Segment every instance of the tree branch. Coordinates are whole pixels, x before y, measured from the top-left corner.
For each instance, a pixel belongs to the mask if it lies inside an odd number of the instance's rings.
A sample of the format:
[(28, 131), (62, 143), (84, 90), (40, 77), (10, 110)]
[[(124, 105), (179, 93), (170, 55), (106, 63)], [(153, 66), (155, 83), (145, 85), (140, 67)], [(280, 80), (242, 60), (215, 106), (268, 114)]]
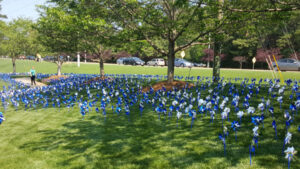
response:
[(203, 1), (204, 0), (200, 1), (199, 1), (197, 5), (197, 6), (192, 13), (192, 15), (190, 15), (190, 17), (187, 22), (186, 22), (182, 28), (175, 37), (174, 40), (175, 42), (178, 38), (179, 37), (186, 31), (186, 29), (189, 25), (193, 19), (196, 12), (199, 7), (201, 7), (201, 5)]
[(271, 8), (259, 10), (251, 9), (243, 9), (227, 8), (227, 9), (233, 12), (240, 12), (255, 13), (270, 12), (284, 12), (291, 11), (300, 10), (300, 7), (294, 6), (296, 7), (286, 8), (277, 8), (269, 9)]
[(182, 50), (183, 49), (184, 49), (188, 47), (197, 41), (200, 37), (208, 34), (217, 30), (222, 26), (223, 26), (226, 19), (224, 19), (220, 24), (213, 29), (207, 31), (199, 34), (199, 35), (188, 43), (179, 47), (178, 46), (175, 50), (175, 53)]
[(197, 45), (207, 45), (211, 43), (194, 42), (189, 45), (188, 46), (184, 45), (181, 46), (174, 50), (176, 51), (177, 49), (181, 49), (177, 51), (183, 50), (190, 47)]

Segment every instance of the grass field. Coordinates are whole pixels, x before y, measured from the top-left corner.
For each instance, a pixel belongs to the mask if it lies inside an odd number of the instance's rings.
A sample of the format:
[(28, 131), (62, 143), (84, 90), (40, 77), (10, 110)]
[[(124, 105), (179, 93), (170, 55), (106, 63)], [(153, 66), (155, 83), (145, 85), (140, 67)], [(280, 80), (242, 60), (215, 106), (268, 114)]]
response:
[[(161, 67), (135, 66), (113, 65), (105, 65), (105, 73), (110, 74), (134, 74), (167, 75), (167, 67)], [(21, 60), (17, 60), (17, 72), (29, 72), (30, 68), (34, 66), (38, 73), (56, 73), (57, 68), (56, 64), (47, 62), (38, 63), (33, 61)], [(272, 78), (271, 72), (266, 70), (265, 71), (261, 70), (254, 71), (250, 70), (242, 70), (238, 69), (234, 70), (225, 69), (221, 69), (221, 76), (227, 78), (237, 78), (235, 77), (243, 78), (247, 77), (248, 78)], [(82, 63), (80, 68), (77, 67), (77, 64), (73, 63), (68, 64), (64, 64), (62, 70), (63, 73), (78, 73), (99, 74), (99, 64), (86, 64)], [(199, 76), (204, 77), (202, 76), (212, 77), (212, 69), (204, 68), (192, 68), (191, 70), (187, 68), (175, 68), (175, 75), (182, 76), (188, 76), (190, 71), (190, 76), (195, 76), (195, 77)], [(12, 67), (11, 60), (7, 59), (0, 59), (0, 71), (5, 73), (12, 72)], [(282, 72), (284, 79), (300, 79), (300, 72)]]
[[(217, 135), (222, 132), (220, 116), (211, 124), (209, 116), (202, 118), (198, 116), (192, 129), (190, 127), (190, 118), (182, 119), (178, 128), (175, 117), (170, 121), (162, 116), (159, 121), (156, 113), (151, 110), (151, 106), (147, 105), (141, 117), (137, 106), (132, 108), (129, 121), (124, 113), (119, 115), (115, 114), (108, 108), (108, 115), (105, 121), (102, 115), (92, 111), (83, 121), (78, 107), (74, 106), (70, 111), (66, 108), (41, 108), (24, 110), (24, 107), (16, 111), (11, 106), (5, 114), (6, 121), (0, 127), (0, 168), (9, 169), (26, 169), (39, 168), (43, 169), (54, 168), (99, 168), (108, 169), (112, 168), (133, 169), (142, 169), (146, 168), (161, 169), (175, 168), (182, 169), (198, 169), (202, 168), (219, 169), (224, 168), (241, 169), (245, 168), (258, 169), (262, 168), (271, 169), (280, 169), (287, 168), (287, 161), (281, 154), (282, 145), (286, 132), (283, 111), (288, 108), (289, 104), (283, 104), (283, 110), (279, 110), (279, 105), (276, 100), (272, 100), (278, 125), (278, 140), (274, 140), (274, 130), (272, 126), (272, 119), (268, 113), (264, 123), (264, 128), (260, 127), (259, 145), (251, 167), (249, 163), (249, 146), (251, 142), (253, 126), (250, 122), (250, 116), (246, 115), (243, 120), (241, 129), (237, 133), (237, 142), (232, 131), (227, 139), (227, 156), (224, 158), (223, 145)], [(151, 74), (163, 74), (167, 68), (138, 67), (126, 66), (106, 65), (106, 73), (128, 73)], [(28, 62), (22, 66), (23, 62), (17, 61), (18, 72), (28, 71), (33, 64), (37, 71), (43, 73), (55, 73), (55, 64)], [(98, 65), (92, 65), (84, 64), (78, 69), (75, 64), (66, 64), (63, 68), (64, 73), (98, 73)], [(264, 77), (270, 73), (261, 71), (243, 71), (237, 70), (231, 71), (222, 71), (222, 76), (231, 77), (237, 75), (241, 77)], [(299, 114), (294, 120), (289, 130), (293, 135), (291, 144), (296, 150), (300, 151), (300, 132), (296, 132), (300, 121)], [(9, 61), (0, 59), (0, 72), (10, 72), (11, 68)], [(193, 69), (193, 76), (198, 76), (198, 70), (201, 76), (210, 76), (211, 69)], [(266, 97), (267, 89), (263, 88), (252, 104), (257, 105), (262, 97)], [(291, 168), (300, 168), (299, 152), (292, 162)], [(284, 76), (300, 80), (299, 73), (289, 72), (284, 72)], [(175, 72), (179, 75), (188, 73), (188, 69), (177, 68)], [(236, 115), (233, 111), (230, 115), (230, 119), (236, 119)], [(284, 99), (288, 99), (290, 93), (286, 93)], [(207, 91), (202, 93), (203, 97), (208, 95)], [(226, 121), (226, 126), (230, 129), (230, 123)], [(97, 93), (97, 89), (91, 92)], [(4, 110), (0, 106), (0, 111)]]

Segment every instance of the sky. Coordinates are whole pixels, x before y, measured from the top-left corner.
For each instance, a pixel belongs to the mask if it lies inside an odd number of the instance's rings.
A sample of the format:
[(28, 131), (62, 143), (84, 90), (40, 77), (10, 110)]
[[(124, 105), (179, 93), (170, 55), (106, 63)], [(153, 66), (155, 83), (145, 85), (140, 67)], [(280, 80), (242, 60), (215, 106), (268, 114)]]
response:
[(46, 0), (2, 0), (1, 5), (2, 9), (0, 12), (2, 14), (6, 15), (7, 17), (7, 19), (3, 19), (4, 21), (8, 21), (8, 22), (18, 18), (19, 17), (28, 18), (33, 20), (37, 20), (39, 16), (39, 15), (36, 9), (36, 5), (38, 5), (45, 4)]

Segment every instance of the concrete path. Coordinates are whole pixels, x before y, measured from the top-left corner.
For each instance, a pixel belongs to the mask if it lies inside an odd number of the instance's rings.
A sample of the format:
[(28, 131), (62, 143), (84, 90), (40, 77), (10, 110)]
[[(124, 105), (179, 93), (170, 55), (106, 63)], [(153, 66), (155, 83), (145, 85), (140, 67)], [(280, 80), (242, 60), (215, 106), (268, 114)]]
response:
[[(26, 84), (31, 85), (31, 81), (30, 77), (28, 78), (17, 78), (15, 79), (18, 83), (19, 82)], [(36, 81), (36, 86), (40, 87), (44, 86), (48, 86), (44, 84)]]

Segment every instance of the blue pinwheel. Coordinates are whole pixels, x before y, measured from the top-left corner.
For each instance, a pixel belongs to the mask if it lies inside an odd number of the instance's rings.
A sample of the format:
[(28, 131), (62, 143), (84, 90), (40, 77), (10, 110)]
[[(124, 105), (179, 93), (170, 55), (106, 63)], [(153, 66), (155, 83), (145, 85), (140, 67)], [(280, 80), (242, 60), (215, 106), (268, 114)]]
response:
[(235, 121), (234, 120), (231, 124), (231, 127), (235, 133), (235, 139), (237, 142), (237, 133), (236, 135), (238, 128), (239, 130), (240, 126), (239, 122)]
[(270, 114), (271, 113), (273, 119), (274, 117), (274, 109), (275, 108), (271, 107), (269, 109)]
[(220, 134), (219, 135), (219, 139), (222, 141), (224, 149), (224, 154), (226, 157), (226, 139), (224, 135)]
[(292, 118), (288, 112), (287, 110), (284, 115), (284, 116), (286, 119), (286, 129), (288, 130), (289, 127), (292, 121)]
[(155, 110), (158, 115), (158, 119), (160, 119), (160, 115), (162, 111), (162, 108), (159, 106), (158, 105), (155, 109)]
[(99, 113), (99, 108), (97, 106), (95, 109), (96, 113)]
[(119, 114), (120, 114), (121, 110), (122, 110), (120, 105), (117, 105), (116, 109), (116, 113)]
[(293, 114), (294, 117), (294, 112), (295, 112), (297, 108), (296, 107), (294, 104), (290, 104), (290, 107), (289, 108)]
[(196, 112), (195, 110), (190, 110), (190, 116), (192, 117), (191, 124), (191, 129), (193, 126), (193, 124), (196, 118), (197, 113)]
[(4, 120), (5, 122), (5, 119), (2, 112), (0, 112), (0, 123), (1, 125)]
[(280, 109), (282, 109), (282, 107), (283, 97), (281, 96), (280, 95), (277, 99), (277, 100), (280, 104)]
[(141, 117), (142, 115), (142, 114), (144, 107), (143, 102), (140, 102), (139, 107)]
[(249, 147), (250, 163), (250, 167), (252, 164), (252, 155), (255, 156), (255, 145), (251, 144)]
[(129, 120), (130, 110), (128, 105), (127, 104), (125, 107), (125, 113), (127, 116), (129, 121), (130, 119)]

